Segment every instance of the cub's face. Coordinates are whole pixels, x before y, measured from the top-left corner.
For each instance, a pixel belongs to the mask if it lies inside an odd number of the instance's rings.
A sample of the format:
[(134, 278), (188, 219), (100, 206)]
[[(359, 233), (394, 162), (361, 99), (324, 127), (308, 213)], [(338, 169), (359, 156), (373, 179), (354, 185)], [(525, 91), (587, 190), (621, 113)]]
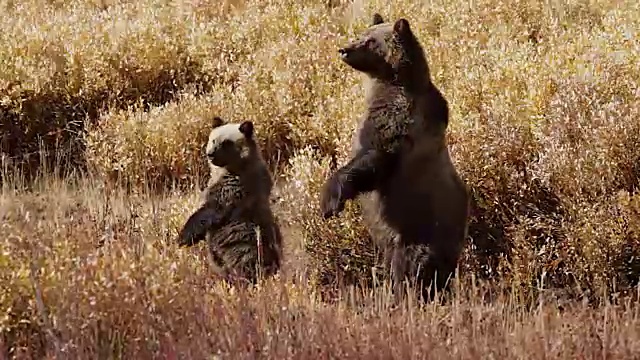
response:
[(231, 170), (239, 170), (244, 165), (246, 161), (252, 154), (255, 147), (253, 124), (249, 120), (241, 123), (226, 123), (219, 117), (214, 118), (213, 128), (210, 133), (206, 149), (206, 153), (209, 160), (213, 165)]
[(412, 35), (407, 20), (401, 19), (392, 24), (385, 22), (381, 15), (376, 13), (369, 28), (364, 31), (358, 38), (350, 43), (346, 46), (338, 50), (342, 60), (357, 71), (363, 72), (374, 77), (386, 79), (392, 77), (395, 69), (400, 61), (403, 53), (402, 44), (403, 37)]

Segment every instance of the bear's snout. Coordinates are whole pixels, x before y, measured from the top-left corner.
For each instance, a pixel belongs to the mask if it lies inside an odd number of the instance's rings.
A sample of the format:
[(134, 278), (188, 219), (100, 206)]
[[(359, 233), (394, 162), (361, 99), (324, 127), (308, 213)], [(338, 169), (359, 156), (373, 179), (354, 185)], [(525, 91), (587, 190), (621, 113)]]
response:
[(354, 49), (348, 48), (350, 47), (346, 47), (344, 48), (340, 48), (338, 51), (338, 52), (342, 58), (346, 58), (352, 51)]

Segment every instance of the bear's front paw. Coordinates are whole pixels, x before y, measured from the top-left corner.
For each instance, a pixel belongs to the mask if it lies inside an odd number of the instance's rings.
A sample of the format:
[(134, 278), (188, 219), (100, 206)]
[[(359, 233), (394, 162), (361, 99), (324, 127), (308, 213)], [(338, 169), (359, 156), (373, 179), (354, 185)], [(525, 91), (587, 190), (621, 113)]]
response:
[(181, 234), (176, 237), (175, 242), (177, 243), (178, 247), (187, 247), (192, 246), (194, 242), (192, 238), (189, 237), (182, 234)]
[(321, 211), (324, 218), (325, 219), (331, 218), (341, 212), (344, 208), (344, 203), (342, 185), (338, 175), (336, 174), (329, 179), (324, 185), (321, 193), (320, 204)]

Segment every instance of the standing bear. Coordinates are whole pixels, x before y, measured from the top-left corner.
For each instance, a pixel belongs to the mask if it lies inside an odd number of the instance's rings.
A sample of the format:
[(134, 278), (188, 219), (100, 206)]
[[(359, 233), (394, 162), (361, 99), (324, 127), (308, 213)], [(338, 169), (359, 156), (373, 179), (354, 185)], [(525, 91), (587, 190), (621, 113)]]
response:
[(273, 275), (280, 270), (282, 238), (281, 231), (270, 206), (270, 196), (273, 184), (270, 172), (262, 156), (254, 137), (254, 127), (252, 122), (226, 123), (219, 117), (214, 117), (213, 125), (209, 137), (206, 149), (210, 170), (210, 177), (207, 187), (202, 194), (203, 204), (188, 219), (178, 235), (177, 241), (180, 247), (191, 246), (207, 238), (211, 257), (223, 276), (230, 280), (247, 280), (252, 283), (256, 282), (261, 272), (263, 276)]
[(429, 67), (423, 50), (406, 19), (400, 19), (393, 23), (386, 23), (380, 14), (376, 13), (371, 26), (356, 40), (338, 51), (342, 60), (352, 68), (364, 74), (366, 112), (362, 117), (353, 139), (351, 159), (328, 179), (323, 186), (320, 198), (320, 207), (325, 220), (343, 211), (345, 201), (358, 197), (363, 211), (363, 219), (377, 247), (383, 249), (386, 268), (390, 270), (394, 293), (398, 301), (404, 297), (402, 283), (406, 280), (418, 287), (418, 293), (425, 300), (432, 299), (435, 290), (448, 289), (448, 279), (453, 276), (466, 239), (470, 201), (466, 185), (459, 176), (451, 161), (445, 138), (448, 121), (448, 105), (442, 94), (431, 81)]

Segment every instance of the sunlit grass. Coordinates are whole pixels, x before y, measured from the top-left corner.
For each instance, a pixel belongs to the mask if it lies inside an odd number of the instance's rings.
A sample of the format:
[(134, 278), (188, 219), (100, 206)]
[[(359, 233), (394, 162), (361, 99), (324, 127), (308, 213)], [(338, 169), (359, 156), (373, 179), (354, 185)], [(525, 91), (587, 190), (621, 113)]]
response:
[[(60, 356), (145, 358), (176, 353), (192, 358), (309, 357), (443, 357), (570, 358), (605, 356), (630, 358), (639, 352), (637, 303), (606, 304), (627, 295), (638, 297), (640, 257), (640, 5), (634, 1), (503, 2), (498, 0), (365, 2), (315, 1), (54, 1), (0, 1), (0, 123), (1, 178), (0, 325), (4, 331), (0, 345), (34, 356), (40, 350), (67, 352)], [(461, 263), (457, 294), (445, 304), (391, 311), (384, 290), (352, 294), (340, 285), (371, 283), (375, 258), (355, 203), (339, 218), (328, 222), (318, 217), (317, 191), (334, 166), (348, 160), (352, 134), (364, 106), (360, 75), (339, 61), (336, 50), (365, 27), (375, 11), (390, 19), (406, 17), (424, 45), (434, 82), (449, 100), (451, 118), (448, 135), (451, 155), (474, 196), (469, 242)], [(216, 282), (207, 265), (205, 246), (179, 252), (171, 240), (197, 202), (197, 187), (207, 181), (203, 145), (215, 114), (234, 121), (254, 120), (261, 147), (278, 183), (273, 200), (286, 236), (287, 265), (281, 276), (254, 290), (229, 289)], [(48, 165), (42, 180), (22, 185), (17, 168), (32, 169)], [(90, 171), (85, 175), (55, 180), (49, 172), (63, 173), (67, 165)]]

